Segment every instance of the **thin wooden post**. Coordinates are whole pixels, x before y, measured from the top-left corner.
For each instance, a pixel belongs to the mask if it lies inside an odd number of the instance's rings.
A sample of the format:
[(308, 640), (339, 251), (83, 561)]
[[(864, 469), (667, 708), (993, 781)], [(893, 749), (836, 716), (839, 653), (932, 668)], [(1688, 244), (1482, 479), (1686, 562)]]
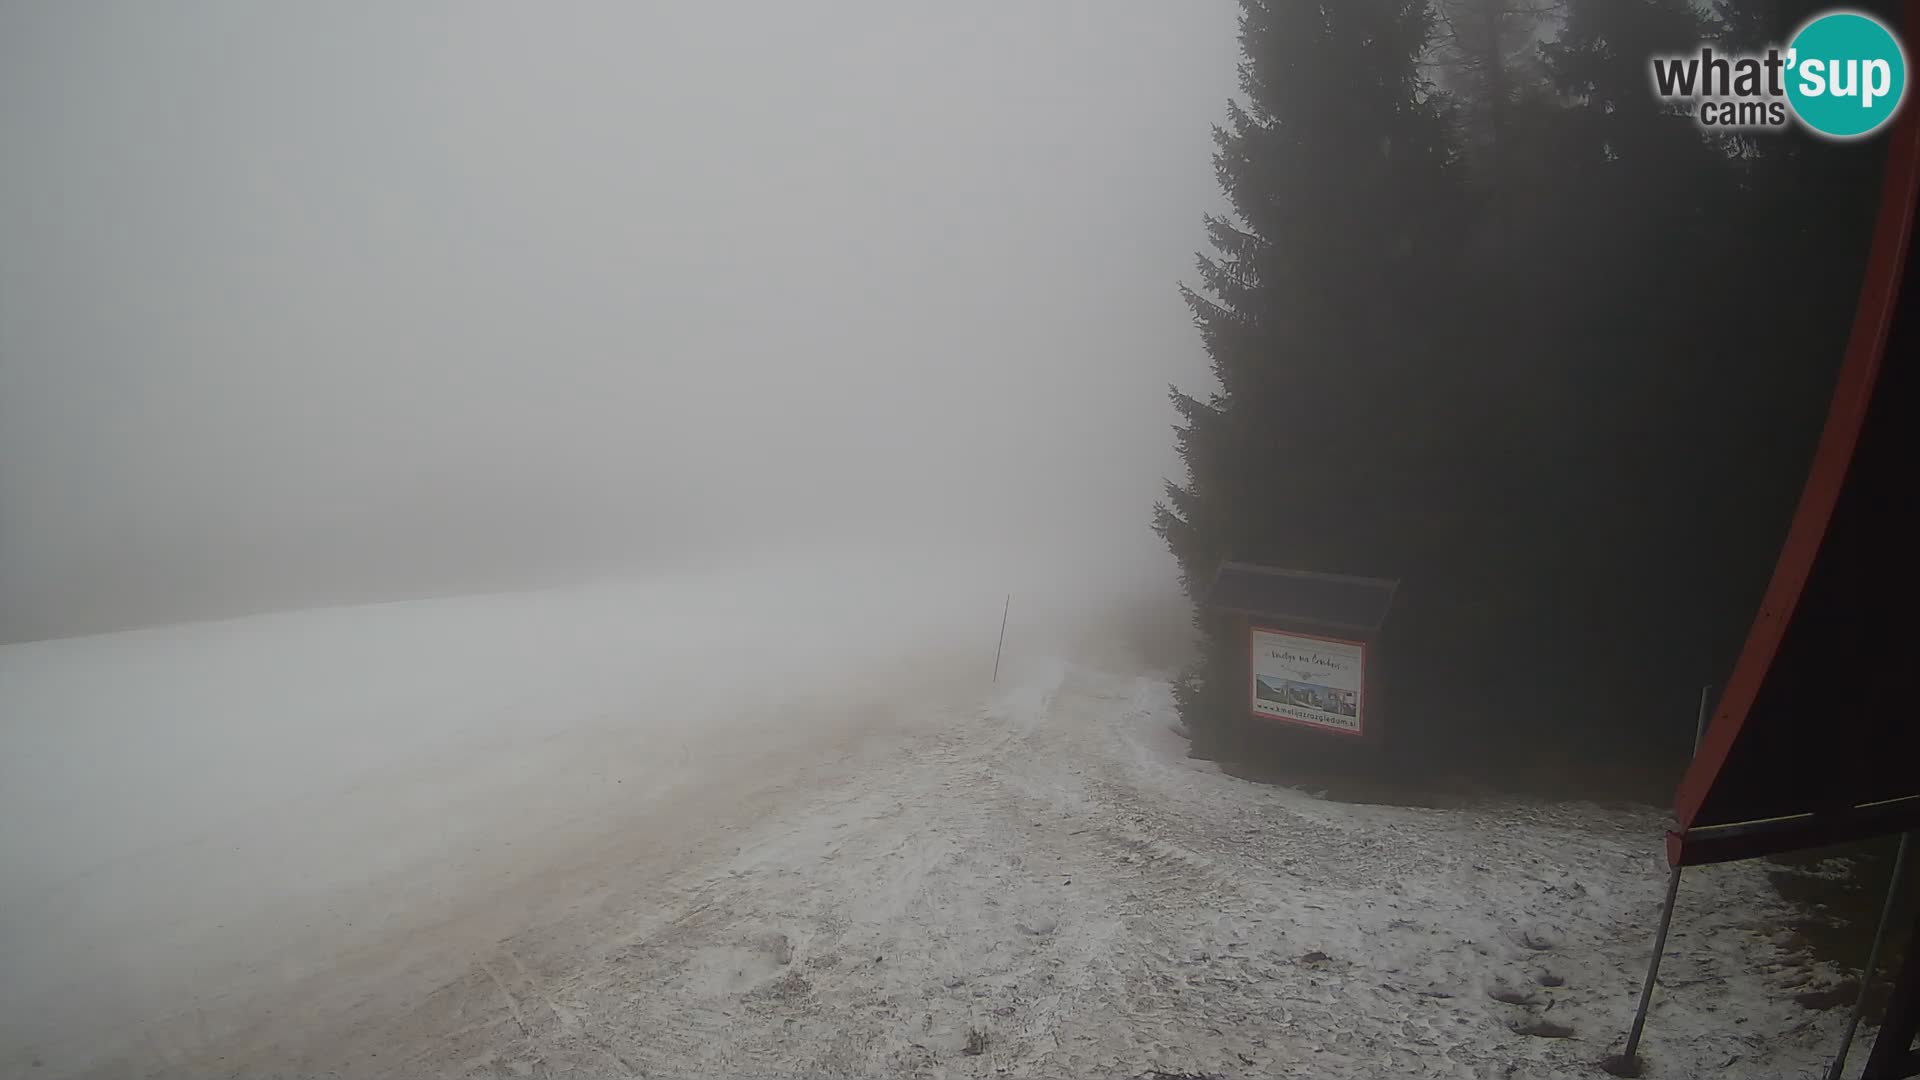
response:
[(1003, 619), (1000, 630), (999, 641), (997, 642), (992, 681), (997, 684), (997, 674), (1000, 663), (1008, 612), (1010, 608), (1010, 594), (1008, 594), (1003, 609)]

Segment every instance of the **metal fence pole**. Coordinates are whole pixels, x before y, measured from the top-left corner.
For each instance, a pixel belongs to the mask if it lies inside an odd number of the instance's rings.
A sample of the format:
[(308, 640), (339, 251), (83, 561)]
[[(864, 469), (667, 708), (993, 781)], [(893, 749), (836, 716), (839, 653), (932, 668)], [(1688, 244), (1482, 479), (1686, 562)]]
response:
[[(1650, 1008), (1651, 997), (1656, 981), (1677, 900), (1677, 891), (1680, 883), (1682, 867), (1674, 866), (1671, 870), (1653, 951), (1625, 1048), (1620, 1059), (1628, 1075), (1637, 1075), (1637, 1051)], [(1711, 688), (1710, 684), (1702, 687), (1698, 704), (1694, 750), (1696, 755), (1708, 722)]]
[[(1904, 880), (1913, 834), (1909, 831), (1901, 837), (1881, 916), (1859, 982), (1859, 988), (1839, 1051), (1827, 1075), (1829, 1080), (1838, 1080), (1843, 1072), (1852, 1041), (1863, 1016), (1867, 993), (1877, 966), (1887, 927)], [(1916, 942), (1912, 947), (1920, 947), (1920, 942)]]
[(1676, 903), (1682, 868), (1676, 865), (1671, 870), (1663, 908), (1652, 956), (1622, 1058), (1630, 1065), (1636, 1061), (1638, 1047), (1650, 1007), (1650, 1003)]
[(1712, 684), (1702, 686), (1699, 708), (1694, 749), (1696, 756), (1709, 721), (1710, 699)]

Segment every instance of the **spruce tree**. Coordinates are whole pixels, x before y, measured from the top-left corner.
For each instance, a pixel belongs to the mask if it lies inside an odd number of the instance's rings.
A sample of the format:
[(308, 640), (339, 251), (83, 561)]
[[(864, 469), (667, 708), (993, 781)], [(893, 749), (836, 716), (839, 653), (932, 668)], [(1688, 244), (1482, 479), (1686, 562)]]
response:
[(1480, 172), (1498, 173), (1521, 115), (1545, 103), (1550, 89), (1539, 46), (1554, 18), (1557, 0), (1435, 0), (1436, 32), (1432, 60), (1438, 84), (1454, 97), (1462, 145), (1479, 158)]
[[(1155, 523), (1197, 595), (1222, 559), (1400, 578), (1399, 647), (1389, 671), (1397, 743), (1475, 754), (1528, 743), (1684, 759), (1698, 685), (1724, 678), (1776, 554), (1845, 338), (1882, 164), (1878, 145), (1829, 146), (1798, 134), (1720, 135), (1651, 92), (1648, 57), (1712, 42), (1739, 49), (1782, 42), (1816, 7), (1797, 0), (1573, 0), (1550, 12), (1536, 0), (1384, 0), (1247, 0), (1242, 4), (1242, 101), (1216, 132), (1216, 168), (1233, 213), (1206, 222), (1210, 246), (1187, 298), (1218, 382), (1209, 394), (1173, 393), (1186, 476), (1156, 509)], [(1237, 734), (1270, 746), (1279, 735), (1244, 724), (1236, 638), (1204, 617), (1207, 649), (1179, 696), (1202, 753)], [(1801, 267), (1794, 303), (1768, 302), (1772, 267)], [(1593, 691), (1627, 681), (1631, 700)]]
[[(1199, 257), (1199, 286), (1184, 289), (1219, 385), (1204, 399), (1173, 389), (1186, 476), (1156, 509), (1155, 526), (1177, 558), (1190, 592), (1204, 589), (1219, 561), (1237, 559), (1316, 570), (1402, 577), (1420, 573), (1457, 535), (1473, 509), (1447, 497), (1440, 481), (1461, 466), (1448, 452), (1471, 444), (1472, 379), (1437, 394), (1431, 373), (1458, 337), (1457, 309), (1444, 294), (1463, 223), (1444, 103), (1422, 76), (1433, 20), (1424, 0), (1243, 0), (1240, 26), (1242, 103), (1229, 104), (1227, 123), (1216, 129), (1216, 172), (1234, 212), (1205, 222), (1212, 252)], [(1242, 704), (1227, 677), (1232, 649), (1223, 626), (1208, 624), (1207, 658), (1182, 689), (1182, 707), (1197, 735), (1222, 729)]]

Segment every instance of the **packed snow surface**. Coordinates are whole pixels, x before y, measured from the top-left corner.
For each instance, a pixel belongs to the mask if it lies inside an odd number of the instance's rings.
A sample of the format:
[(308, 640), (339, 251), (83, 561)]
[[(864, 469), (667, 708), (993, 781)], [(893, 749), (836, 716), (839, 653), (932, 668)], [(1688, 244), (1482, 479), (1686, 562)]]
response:
[[(1143, 651), (1126, 594), (1089, 593), (929, 557), (916, 562), (815, 561), (551, 591), (304, 612), (0, 648), (0, 1076), (910, 1076), (1535, 1077), (1592, 1075), (1627, 1027), (1665, 884), (1657, 810), (1495, 802), (1457, 809), (1354, 805), (1237, 779), (1186, 756), (1164, 675)], [(1649, 1077), (1819, 1075), (1845, 1017), (1800, 1008), (1787, 987), (1834, 975), (1784, 950), (1786, 908), (1753, 864), (1689, 871), (1645, 1045)], [(1007, 591), (1015, 598), (998, 681), (991, 660)]]

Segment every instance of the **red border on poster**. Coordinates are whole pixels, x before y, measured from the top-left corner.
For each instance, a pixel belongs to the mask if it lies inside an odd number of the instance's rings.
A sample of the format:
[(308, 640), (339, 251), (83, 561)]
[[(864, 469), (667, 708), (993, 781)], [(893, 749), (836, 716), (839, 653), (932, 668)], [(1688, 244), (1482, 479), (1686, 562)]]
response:
[[(1249, 621), (1247, 625), (1247, 650), (1249, 669), (1247, 686), (1249, 714), (1257, 720), (1287, 724), (1345, 738), (1364, 738), (1366, 734), (1366, 691), (1368, 646), (1367, 642), (1299, 632), (1278, 627), (1256, 624)], [(1360, 651), (1360, 676), (1356, 693), (1356, 729), (1348, 730), (1259, 712), (1254, 709), (1253, 636), (1256, 631), (1283, 636), (1357, 647)]]

